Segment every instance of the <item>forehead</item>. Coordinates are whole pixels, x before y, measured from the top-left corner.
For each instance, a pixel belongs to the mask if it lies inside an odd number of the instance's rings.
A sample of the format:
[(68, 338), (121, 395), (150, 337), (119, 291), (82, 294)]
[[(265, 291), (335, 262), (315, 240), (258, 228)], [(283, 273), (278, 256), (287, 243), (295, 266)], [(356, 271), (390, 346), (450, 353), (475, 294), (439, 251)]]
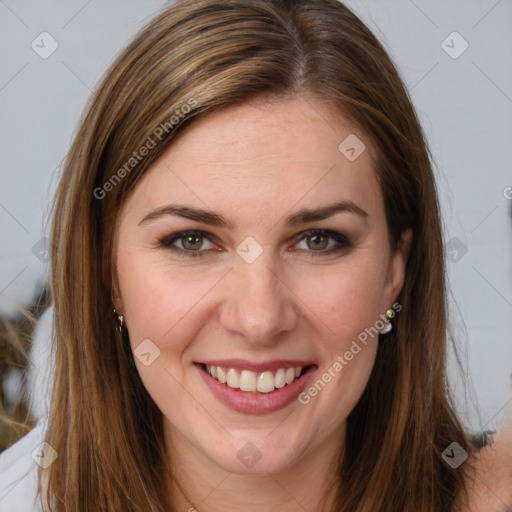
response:
[(273, 211), (287, 212), (294, 207), (313, 206), (345, 199), (365, 205), (367, 210), (377, 211), (381, 206), (380, 189), (375, 173), (370, 143), (367, 137), (340, 115), (334, 115), (332, 108), (314, 99), (295, 98), (260, 104), (246, 104), (229, 107), (200, 119), (186, 129), (139, 182), (131, 199), (132, 203), (143, 205), (148, 209), (177, 201), (229, 212), (234, 219), (245, 213), (258, 214)]

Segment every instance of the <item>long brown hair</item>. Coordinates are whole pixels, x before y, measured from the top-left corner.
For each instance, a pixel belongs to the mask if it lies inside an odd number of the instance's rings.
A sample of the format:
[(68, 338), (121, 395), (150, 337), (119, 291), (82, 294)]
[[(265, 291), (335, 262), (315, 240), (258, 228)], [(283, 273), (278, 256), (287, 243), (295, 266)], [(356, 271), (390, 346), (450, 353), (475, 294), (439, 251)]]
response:
[(345, 454), (340, 462), (334, 510), (347, 512), (448, 511), (465, 482), (465, 464), (454, 470), (442, 460), (441, 454), (454, 440), (472, 454), (470, 437), (455, 415), (446, 375), (447, 327), (445, 269), (440, 213), (429, 151), (411, 101), (393, 62), (370, 30), (346, 7), (335, 0), (181, 0), (166, 9), (150, 22), (115, 60), (90, 100), (65, 163), (56, 197), (52, 230), (51, 289), (55, 309), (56, 367), (47, 440), (60, 455), (47, 472), (46, 495), (59, 511), (85, 512), (169, 510), (165, 469), (168, 462), (163, 443), (162, 415), (143, 386), (134, 363), (128, 339), (120, 340), (112, 315), (114, 286), (113, 243), (118, 211), (140, 177), (191, 123), (215, 111), (261, 97), (286, 98), (304, 94), (327, 102), (367, 134), (375, 150), (375, 170), (382, 189), (391, 250), (395, 250), (401, 233), (410, 226), (414, 233), (403, 288), (398, 299), (404, 310), (395, 317), (393, 330), (379, 347), (375, 366), (363, 396), (348, 417)]

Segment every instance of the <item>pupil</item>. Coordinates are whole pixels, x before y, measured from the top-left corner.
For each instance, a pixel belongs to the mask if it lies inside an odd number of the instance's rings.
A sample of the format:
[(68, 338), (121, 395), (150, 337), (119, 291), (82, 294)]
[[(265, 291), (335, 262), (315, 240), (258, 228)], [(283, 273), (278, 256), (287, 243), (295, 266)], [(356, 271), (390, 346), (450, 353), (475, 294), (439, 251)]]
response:
[(185, 247), (187, 247), (187, 245), (190, 241), (195, 239), (196, 241), (196, 243), (191, 243), (192, 247), (189, 246), (188, 248), (191, 249), (198, 249), (201, 244), (200, 243), (200, 238), (198, 235), (194, 234), (190, 234), (185, 237)]
[[(319, 245), (320, 245), (320, 248), (325, 248), (325, 237), (322, 235), (313, 235), (311, 238), (317, 242), (313, 241), (313, 243), (318, 249)], [(316, 243), (318, 242), (318, 239), (322, 239), (323, 238), (324, 240), (324, 244), (320, 244)]]

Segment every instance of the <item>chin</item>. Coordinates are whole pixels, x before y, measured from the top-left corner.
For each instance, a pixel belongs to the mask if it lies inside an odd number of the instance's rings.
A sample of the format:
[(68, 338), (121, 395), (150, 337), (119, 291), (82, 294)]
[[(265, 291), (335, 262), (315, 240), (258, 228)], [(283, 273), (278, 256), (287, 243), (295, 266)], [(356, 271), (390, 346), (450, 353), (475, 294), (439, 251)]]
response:
[(228, 457), (224, 456), (215, 458), (216, 454), (212, 454), (211, 456), (215, 463), (223, 469), (228, 472), (239, 475), (268, 476), (269, 473), (274, 474), (285, 472), (293, 467), (294, 460), (291, 459), (291, 456), (277, 456), (271, 453), (265, 453), (260, 451), (260, 454), (253, 457), (245, 455), (239, 461), (238, 457)]
[(226, 471), (241, 475), (268, 476), (268, 473), (280, 473), (291, 469), (296, 463), (299, 450), (290, 441), (292, 437), (283, 431), (281, 435), (269, 434), (268, 430), (262, 431), (256, 431), (252, 437), (247, 431), (239, 438), (233, 437), (223, 446), (218, 442), (216, 451), (211, 451), (212, 444), (205, 446), (205, 452), (212, 461)]

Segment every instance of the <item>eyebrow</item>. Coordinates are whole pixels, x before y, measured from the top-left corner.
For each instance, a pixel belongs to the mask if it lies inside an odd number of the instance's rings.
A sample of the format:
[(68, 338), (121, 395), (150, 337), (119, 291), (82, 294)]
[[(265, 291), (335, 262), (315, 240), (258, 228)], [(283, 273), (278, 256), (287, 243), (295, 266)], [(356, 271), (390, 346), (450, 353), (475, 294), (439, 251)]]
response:
[[(234, 229), (235, 224), (232, 220), (225, 217), (218, 213), (194, 207), (182, 205), (166, 205), (156, 209), (148, 214), (139, 222), (139, 226), (166, 215), (176, 216), (192, 220), (206, 224), (230, 229)], [(326, 219), (340, 212), (347, 212), (366, 218), (368, 213), (352, 201), (341, 201), (315, 209), (302, 209), (286, 217), (284, 222), (289, 226), (293, 226)]]

